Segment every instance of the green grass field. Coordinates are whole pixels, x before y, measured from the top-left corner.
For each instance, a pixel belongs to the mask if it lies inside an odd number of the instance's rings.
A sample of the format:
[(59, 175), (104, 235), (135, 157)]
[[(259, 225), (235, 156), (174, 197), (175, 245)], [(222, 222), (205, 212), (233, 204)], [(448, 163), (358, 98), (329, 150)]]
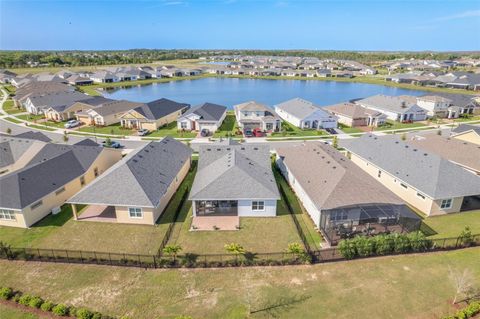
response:
[(360, 133), (365, 132), (361, 129), (356, 127), (350, 127), (339, 123), (339, 129), (348, 134), (355, 133)]
[(7, 99), (3, 104), (3, 110), (9, 114), (15, 114), (20, 113), (25, 111), (19, 108), (18, 108), (14, 105), (14, 101), (10, 99)]
[(283, 121), (282, 124), (282, 131), (280, 132), (274, 132), (270, 135), (273, 137), (296, 137), (319, 136), (328, 134), (326, 132), (322, 130), (308, 129), (301, 129), (287, 122)]
[(25, 308), (25, 311), (12, 307), (0, 303), (0, 319), (40, 319), (39, 317), (33, 314), (27, 312), (29, 308)]
[(462, 231), (466, 227), (464, 226), (469, 226), (473, 234), (480, 234), (480, 210), (474, 210), (476, 211), (471, 211), (447, 215), (430, 217), (424, 218), (423, 222), (431, 229), (435, 232), (431, 236), (431, 238), (443, 238), (458, 237)]
[(480, 283), (480, 269), (479, 265), (480, 247), (454, 251), (415, 255), (392, 256), (309, 266), (267, 267), (208, 269), (148, 270), (133, 268), (69, 264), (0, 261), (0, 283), (60, 303), (84, 307), (104, 313), (119, 316), (128, 315), (131, 319), (173, 318), (179, 315), (188, 315), (194, 318), (314, 318), (439, 318), (452, 312), (457, 308), (450, 304), (454, 296), (454, 284), (449, 275), (450, 271), (462, 272), (468, 270), (476, 282)]
[[(222, 124), (219, 128), (213, 135), (215, 137), (227, 137), (227, 135), (234, 136), (237, 130), (236, 129), (236, 119), (235, 115), (233, 111), (227, 111), (227, 114)], [(237, 136), (241, 137), (241, 134)]]
[(426, 125), (422, 123), (412, 122), (414, 123), (402, 123), (389, 120), (387, 120), (386, 124), (382, 126), (374, 128), (375, 131), (394, 130), (402, 129), (415, 128), (421, 127)]

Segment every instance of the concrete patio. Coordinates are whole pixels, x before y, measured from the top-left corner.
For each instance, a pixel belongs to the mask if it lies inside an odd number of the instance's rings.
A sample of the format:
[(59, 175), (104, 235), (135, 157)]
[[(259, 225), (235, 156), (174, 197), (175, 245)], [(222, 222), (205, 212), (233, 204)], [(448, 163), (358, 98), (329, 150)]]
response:
[(115, 210), (114, 206), (94, 205), (90, 205), (83, 210), (78, 217), (77, 221), (85, 221), (106, 222), (115, 223), (117, 222)]
[(191, 231), (205, 231), (226, 230), (239, 230), (240, 221), (238, 216), (196, 216), (198, 217), (193, 217), (192, 222)]

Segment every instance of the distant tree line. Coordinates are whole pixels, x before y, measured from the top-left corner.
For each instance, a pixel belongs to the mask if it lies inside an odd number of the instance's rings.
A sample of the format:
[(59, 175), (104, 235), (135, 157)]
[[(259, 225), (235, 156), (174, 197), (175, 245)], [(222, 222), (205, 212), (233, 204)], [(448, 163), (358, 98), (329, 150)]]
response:
[(336, 59), (353, 60), (365, 63), (373, 63), (383, 61), (388, 61), (403, 58), (446, 60), (468, 56), (472, 58), (480, 58), (480, 52), (376, 52), (346, 51), (325, 51), (303, 50), (173, 50), (151, 49), (135, 49), (131, 50), (107, 51), (0, 51), (0, 68), (10, 68), (27, 67), (32, 64), (39, 64), (43, 66), (53, 66), (57, 67), (126, 64), (134, 64), (151, 63), (157, 61), (180, 59), (194, 59), (204, 56), (227, 55), (252, 55), (316, 57), (322, 59)]

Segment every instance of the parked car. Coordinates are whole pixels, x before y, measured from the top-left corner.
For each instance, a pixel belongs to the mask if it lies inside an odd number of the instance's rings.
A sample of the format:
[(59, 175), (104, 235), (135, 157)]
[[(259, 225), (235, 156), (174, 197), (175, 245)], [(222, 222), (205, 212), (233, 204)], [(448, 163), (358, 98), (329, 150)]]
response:
[(77, 120), (70, 120), (65, 123), (64, 127), (68, 129), (74, 128), (81, 125), (81, 122)]
[(259, 128), (257, 128), (253, 130), (253, 136), (258, 137), (262, 137), (264, 136), (264, 132)]
[(137, 132), (139, 136), (144, 136), (149, 134), (151, 132), (147, 129), (139, 129), (141, 130), (137, 130), (139, 131)]
[(253, 131), (251, 129), (247, 128), (245, 129), (244, 130), (244, 136), (247, 137), (253, 137), (254, 135), (253, 136)]
[(328, 133), (333, 134), (338, 134), (338, 133), (335, 129), (331, 128), (327, 128), (325, 129)]
[(103, 147), (113, 148), (117, 149), (122, 147), (120, 143), (115, 141), (112, 141), (108, 139), (102, 142)]
[(202, 137), (206, 137), (210, 135), (210, 131), (207, 129), (202, 129), (200, 133)]

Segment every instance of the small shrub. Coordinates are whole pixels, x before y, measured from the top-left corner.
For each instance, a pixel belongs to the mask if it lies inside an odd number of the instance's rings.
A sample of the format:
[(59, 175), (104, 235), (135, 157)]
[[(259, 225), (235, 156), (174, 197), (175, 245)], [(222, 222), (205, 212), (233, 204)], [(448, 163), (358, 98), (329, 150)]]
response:
[(357, 252), (355, 242), (354, 242), (351, 240), (343, 240), (339, 243), (338, 247), (342, 256), (346, 259), (352, 259), (356, 257), (357, 257)]
[(20, 293), (16, 293), (12, 299), (14, 302), (19, 303), (19, 301), (22, 296)]
[(7, 134), (11, 134), (12, 131), (11, 128), (7, 128), (6, 131)]
[(79, 319), (92, 319), (93, 315), (93, 313), (87, 309), (83, 308), (78, 308), (75, 314), (75, 317)]
[(407, 236), (398, 234), (395, 234), (394, 239), (394, 252), (397, 253), (404, 253), (409, 252), (411, 248), (409, 239)]
[(7, 287), (3, 287), (1, 288), (0, 289), (0, 299), (7, 300), (8, 300), (13, 297), (14, 294), (12, 289)]
[(52, 310), (54, 306), (54, 304), (50, 301), (46, 301), (41, 305), (40, 309), (46, 312), (48, 312), (52, 311)]
[(43, 303), (44, 302), (43, 299), (37, 296), (35, 296), (30, 299), (29, 304), (30, 307), (39, 309)]
[(470, 227), (466, 226), (464, 230), (461, 233), (459, 237), (460, 243), (464, 246), (471, 246), (474, 241), (472, 233), (470, 229)]
[(103, 316), (102, 314), (98, 312), (94, 312), (91, 318), (92, 319), (105, 319), (109, 318), (107, 316)]
[(66, 305), (62, 304), (58, 304), (52, 308), (52, 312), (56, 315), (61, 316), (67, 316), (68, 314), (68, 307)]
[(358, 256), (363, 257), (367, 257), (373, 255), (375, 252), (375, 241), (371, 238), (367, 238), (362, 236), (358, 236), (353, 239), (357, 252)]
[(28, 306), (32, 297), (30, 295), (26, 294), (23, 295), (19, 298), (18, 303), (25, 306)]
[(375, 237), (374, 236), (376, 252), (379, 255), (387, 255), (392, 253), (394, 249), (394, 241), (392, 237), (388, 235), (379, 235)]

